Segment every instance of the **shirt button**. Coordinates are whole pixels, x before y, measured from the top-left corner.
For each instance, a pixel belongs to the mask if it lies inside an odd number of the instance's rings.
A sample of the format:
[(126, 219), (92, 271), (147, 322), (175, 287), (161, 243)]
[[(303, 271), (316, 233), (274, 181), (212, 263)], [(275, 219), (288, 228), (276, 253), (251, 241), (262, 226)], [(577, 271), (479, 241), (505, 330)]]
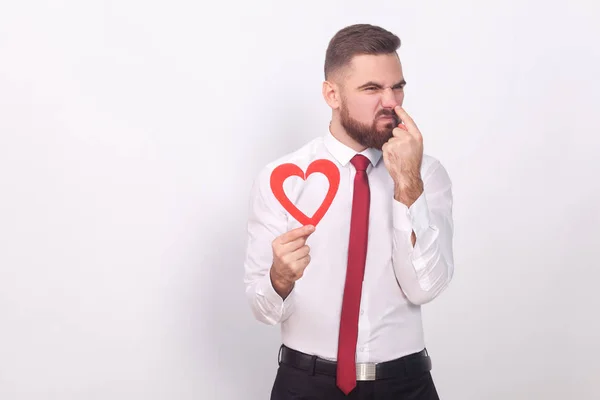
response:
[(361, 309), (360, 311), (360, 315), (364, 315), (364, 310)]

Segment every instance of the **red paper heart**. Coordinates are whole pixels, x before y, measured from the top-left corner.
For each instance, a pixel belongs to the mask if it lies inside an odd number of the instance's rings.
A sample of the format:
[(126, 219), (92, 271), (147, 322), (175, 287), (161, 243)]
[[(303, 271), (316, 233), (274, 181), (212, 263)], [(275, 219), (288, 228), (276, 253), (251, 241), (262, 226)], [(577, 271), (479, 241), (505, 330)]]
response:
[[(287, 163), (277, 166), (271, 173), (270, 185), (273, 193), (282, 206), (299, 222), (303, 225), (312, 225), (316, 227), (331, 205), (339, 187), (340, 177), (339, 169), (332, 161), (325, 159), (320, 159), (314, 161), (309, 165), (305, 175), (300, 167), (292, 163)], [(283, 184), (286, 179), (292, 176), (297, 176), (305, 180), (312, 174), (318, 172), (324, 174), (327, 178), (329, 182), (329, 188), (324, 200), (313, 216), (309, 218), (292, 203), (284, 192)]]

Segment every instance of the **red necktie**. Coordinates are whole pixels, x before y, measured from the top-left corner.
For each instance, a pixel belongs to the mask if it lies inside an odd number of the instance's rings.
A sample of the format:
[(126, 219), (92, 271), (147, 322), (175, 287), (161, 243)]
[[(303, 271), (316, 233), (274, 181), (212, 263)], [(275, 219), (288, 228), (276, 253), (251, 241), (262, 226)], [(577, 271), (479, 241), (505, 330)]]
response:
[(356, 170), (354, 185), (348, 254), (348, 260), (340, 323), (337, 364), (337, 385), (346, 395), (356, 387), (356, 350), (358, 334), (358, 324), (360, 303), (367, 249), (368, 230), (370, 199), (370, 192), (366, 170), (370, 162), (364, 155), (356, 154), (351, 161)]

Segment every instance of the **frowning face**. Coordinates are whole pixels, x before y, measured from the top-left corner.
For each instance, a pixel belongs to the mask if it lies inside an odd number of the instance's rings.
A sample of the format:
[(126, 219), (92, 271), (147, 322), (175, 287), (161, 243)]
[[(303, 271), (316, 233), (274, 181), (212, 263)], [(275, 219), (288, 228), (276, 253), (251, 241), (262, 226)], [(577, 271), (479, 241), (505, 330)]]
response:
[(380, 55), (361, 55), (354, 57), (351, 63), (339, 77), (340, 99), (339, 116), (341, 125), (352, 139), (364, 146), (380, 149), (392, 136), (392, 130), (398, 125), (399, 121), (394, 109), (398, 105), (402, 105), (404, 97), (404, 87), (406, 83), (403, 76), (400, 60), (396, 53)]

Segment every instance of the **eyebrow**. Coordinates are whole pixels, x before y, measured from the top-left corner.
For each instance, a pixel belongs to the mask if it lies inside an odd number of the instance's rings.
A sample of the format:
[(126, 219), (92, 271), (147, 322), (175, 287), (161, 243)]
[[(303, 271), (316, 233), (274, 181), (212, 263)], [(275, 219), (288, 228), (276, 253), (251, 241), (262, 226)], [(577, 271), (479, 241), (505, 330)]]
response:
[[(368, 87), (373, 86), (378, 88), (382, 88), (384, 86), (374, 81), (370, 81), (358, 87), (359, 90)], [(406, 85), (406, 81), (404, 79), (402, 80), (394, 85), (393, 84), (393, 88), (401, 88), (405, 86)]]

